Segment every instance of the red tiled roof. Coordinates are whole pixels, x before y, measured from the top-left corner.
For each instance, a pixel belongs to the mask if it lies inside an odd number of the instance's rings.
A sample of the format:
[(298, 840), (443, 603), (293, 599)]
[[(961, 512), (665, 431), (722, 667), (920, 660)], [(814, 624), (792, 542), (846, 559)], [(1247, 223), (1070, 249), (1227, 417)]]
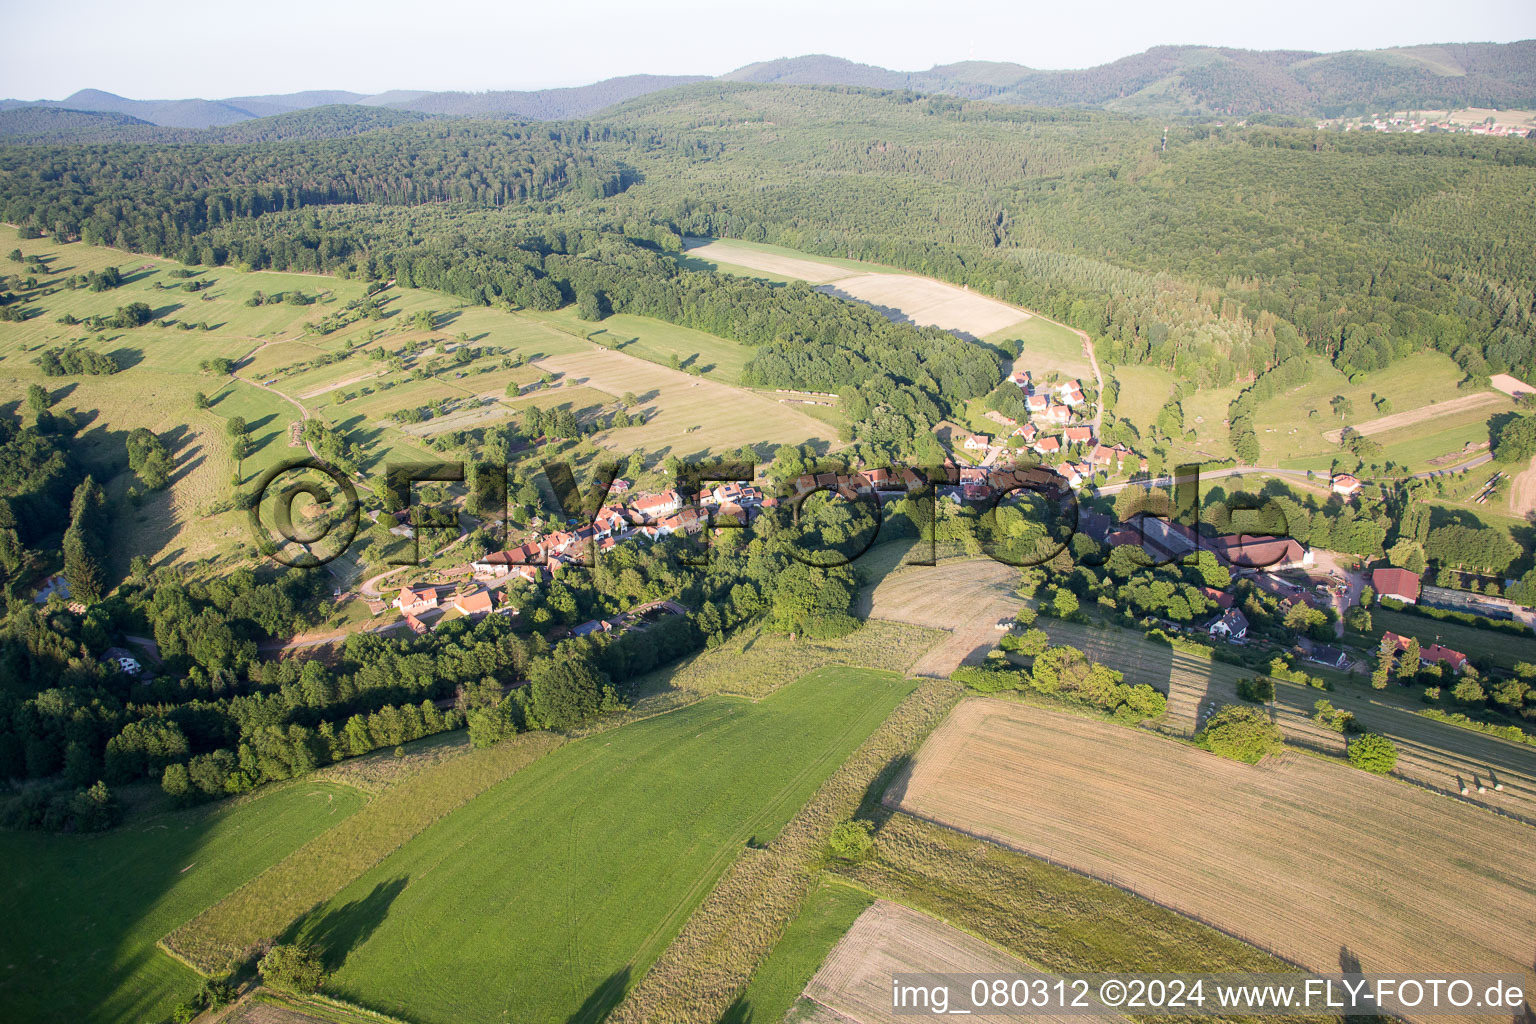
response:
[(1378, 595), (1399, 595), (1416, 601), (1420, 593), (1420, 576), (1405, 569), (1397, 568), (1383, 568), (1372, 571), (1372, 586)]

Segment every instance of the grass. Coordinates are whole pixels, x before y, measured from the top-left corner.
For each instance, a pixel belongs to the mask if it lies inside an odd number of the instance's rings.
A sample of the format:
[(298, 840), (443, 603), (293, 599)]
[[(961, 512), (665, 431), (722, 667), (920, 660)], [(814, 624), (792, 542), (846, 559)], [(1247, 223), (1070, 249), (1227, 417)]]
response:
[[(527, 733), (491, 748), (452, 756), (387, 786), (358, 814), (293, 851), (290, 855), (168, 934), (165, 945), (206, 972), (221, 971), (255, 945), (278, 936), (300, 915), (327, 899), (448, 812), (524, 768), (559, 744), (559, 737), (546, 733)], [(387, 755), (380, 754), (346, 768), (358, 772)], [(426, 749), (441, 750), (436, 743)]]
[(1232, 937), (1114, 887), (1008, 849), (896, 812), (879, 828), (874, 859), (856, 866), (838, 868), (840, 876), (876, 895), (894, 900), (966, 930), (1038, 966), (1059, 973), (1084, 973), (1121, 970), (1174, 972), (1183, 971), (1281, 972), (1291, 969), (1284, 962)]
[(1017, 365), (1030, 371), (1040, 379), (1054, 370), (1068, 377), (1084, 378), (1085, 385), (1092, 386), (1091, 367), (1083, 350), (1081, 339), (1071, 329), (1038, 316), (1034, 316), (989, 335), (985, 340), (1011, 349), (1010, 342), (1021, 341), (1023, 346)]
[(364, 803), (362, 793), (349, 787), (307, 780), (270, 790), (259, 797), (156, 816), (97, 837), (0, 832), (0, 857), (7, 866), (6, 899), (8, 925), (0, 935), (0, 1003), (10, 1021), (131, 1022), (163, 1020), (174, 1004), (195, 992), (202, 980), (191, 970), (154, 947), (160, 937), (326, 829), (353, 814)]
[(639, 681), (640, 693), (654, 693), (660, 688), (679, 688), (702, 694), (724, 693), (759, 698), (812, 671), (836, 664), (903, 672), (943, 636), (942, 631), (903, 623), (871, 620), (847, 636), (828, 640), (796, 639), (755, 628), (737, 632), (720, 645), (673, 666), (652, 673)]
[[(339, 966), (327, 987), (339, 997), (424, 1022), (511, 1018), (529, 1021), (599, 1020), (658, 955), (743, 846), (771, 840), (828, 776), (917, 684), (888, 673), (842, 669), (817, 672), (756, 703), (721, 696), (566, 745), (439, 821), (361, 877), (306, 919), (298, 934), (320, 942)], [(505, 907), (507, 912), (484, 916), (464, 914), (465, 905)]]
[(576, 332), (606, 346), (617, 347), (626, 354), (664, 365), (668, 364), (670, 356), (676, 355), (683, 370), (696, 368), (706, 376), (732, 384), (739, 383), (742, 371), (754, 352), (747, 346), (700, 331), (638, 315), (614, 314), (600, 322), (583, 321), (578, 316), (574, 306), (559, 311), (523, 314), (529, 317), (552, 323), (564, 330)]
[(1517, 662), (1536, 663), (1536, 638), (1528, 634), (1522, 637), (1496, 630), (1484, 629), (1449, 620), (1438, 620), (1377, 606), (1371, 610), (1373, 631), (1378, 639), (1383, 630), (1418, 638), (1422, 647), (1438, 643), (1476, 659), (1486, 658), (1504, 670), (1512, 670)]
[(781, 1021), (832, 949), (863, 911), (875, 901), (871, 895), (828, 876), (823, 878), (807, 898), (800, 911), (770, 955), (753, 975), (748, 986), (722, 1024), (770, 1024)]
[(886, 783), (960, 697), (961, 687), (947, 680), (927, 680), (901, 703), (766, 848), (744, 851), (654, 966), (610, 1017), (612, 1024), (650, 1024), (661, 1021), (724, 1020), (741, 1024), (739, 1014), (748, 1008), (736, 1000), (797, 915), (805, 899), (817, 882), (831, 828), (860, 809), (873, 807)]
[[(1373, 396), (1388, 399), (1391, 413), (1402, 413), (1469, 394), (1456, 388), (1463, 375), (1451, 358), (1438, 352), (1419, 352), (1365, 376), (1356, 384), (1321, 358), (1313, 358), (1313, 380), (1259, 405), (1254, 425), (1262, 450), (1262, 462), (1288, 468), (1326, 470), (1341, 447), (1323, 435), (1348, 423), (1361, 424), (1385, 414), (1373, 407)], [(1487, 417), (1512, 406), (1502, 402), (1371, 436), (1386, 449), (1385, 457), (1417, 469), (1428, 468), (1428, 460), (1460, 449), (1466, 440), (1487, 440)], [(1337, 394), (1351, 400), (1354, 414), (1345, 421), (1333, 413), (1329, 404)]]

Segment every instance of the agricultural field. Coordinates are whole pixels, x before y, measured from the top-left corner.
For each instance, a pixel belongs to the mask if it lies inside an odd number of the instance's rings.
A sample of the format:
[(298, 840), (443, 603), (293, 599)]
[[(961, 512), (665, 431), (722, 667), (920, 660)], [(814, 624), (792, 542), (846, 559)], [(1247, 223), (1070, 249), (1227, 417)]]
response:
[[(745, 271), (752, 276), (766, 275), (769, 280), (806, 280), (828, 294), (872, 305), (892, 320), (924, 326), (936, 326), (978, 339), (1006, 330), (1019, 337), (1019, 325), (1033, 318), (1031, 313), (967, 289), (873, 264), (807, 255), (779, 247), (727, 240), (712, 240), (686, 250), (684, 259), (698, 261), (696, 266), (728, 273)], [(1034, 337), (1055, 339), (1055, 331), (1028, 332)]]
[(824, 876), (803, 902), (799, 915), (789, 925), (769, 956), (753, 974), (747, 989), (738, 997), (722, 1020), (724, 1024), (743, 1024), (748, 1021), (778, 1022), (782, 1020), (828, 955), (875, 899), (867, 893)]
[[(861, 914), (806, 987), (802, 1003), (797, 1005), (788, 1020), (835, 1024), (846, 1019), (861, 1024), (901, 1024), (908, 1016), (896, 1013), (892, 1007), (891, 978), (897, 974), (918, 973), (955, 974), (999, 974), (1032, 977), (1040, 974), (1018, 959), (940, 920), (888, 900), (879, 900)], [(1075, 1020), (1120, 1020), (1118, 1016), (1107, 1011), (1101, 1015), (1072, 1016), (1033, 1013), (1029, 1019), (1044, 1022)], [(986, 1022), (1016, 1021), (1017, 1015), (972, 1014), (967, 1019)]]
[[(1460, 796), (1464, 784), (1468, 787), (1467, 800), (1536, 822), (1536, 748), (1426, 719), (1414, 713), (1424, 706), (1393, 690), (1375, 691), (1362, 681), (1330, 692), (1276, 678), (1276, 698), (1268, 710), (1288, 742), (1317, 753), (1341, 758), (1345, 751), (1345, 738), (1315, 720), (1315, 701), (1325, 699), (1354, 714), (1368, 731), (1387, 736), (1398, 748), (1397, 776), (1441, 792)], [(1146, 683), (1168, 694), (1168, 710), (1157, 726), (1178, 735), (1192, 735), (1214, 707), (1237, 703), (1236, 680), (1255, 675), (1254, 671), (1180, 652), (1115, 626), (1095, 627), (1043, 618), (1039, 622), (1055, 642), (1077, 647), (1090, 657), (1124, 673), (1128, 683)], [(1484, 783), (1487, 792), (1477, 793), (1477, 784)], [(1493, 788), (1494, 781), (1504, 784), (1501, 792)], [(1317, 666), (1301, 666), (1315, 673)]]
[(1536, 917), (1536, 895), (1527, 874), (1530, 827), (1410, 786), (1293, 752), (1251, 767), (1133, 729), (1002, 701), (978, 699), (963, 702), (923, 746), (906, 776), (886, 794), (893, 806), (1113, 882), (1316, 970), (1336, 970), (1343, 949), (1357, 957), (1364, 970), (1471, 970), (1519, 972), (1532, 984), (1528, 922)]
[(8, 1020), (120, 1022), (126, 1024), (166, 1019), (172, 1007), (198, 989), (202, 977), (156, 948), (158, 939), (316, 836), (346, 820), (363, 805), (364, 795), (352, 787), (308, 780), (271, 788), (252, 798), (143, 818), (105, 835), (81, 836), (0, 831), (0, 859), (7, 865), (6, 904), (8, 914), (28, 927), (7, 927), (0, 935), (0, 998)]
[(818, 285), (858, 274), (881, 273), (901, 274), (898, 270), (860, 261), (807, 254), (780, 246), (729, 239), (688, 238), (683, 259), (699, 261), (701, 265), (727, 273), (746, 272), (752, 276), (764, 276), (774, 281), (804, 280)]
[(737, 449), (744, 445), (768, 445), (770, 450), (784, 443), (798, 444), (815, 439), (835, 441), (835, 435), (822, 422), (804, 414), (798, 406), (781, 403), (769, 397), (671, 369), (626, 354), (590, 346), (587, 352), (543, 358), (536, 365), (562, 376), (562, 386), (582, 387), (611, 396), (611, 402), (632, 391), (640, 401), (636, 409), (645, 413), (646, 423), (599, 433), (594, 439), (599, 446), (626, 453), (640, 450), (681, 457)]
[(904, 566), (881, 576), (876, 584), (866, 587), (860, 596), (854, 613), (871, 620), (886, 620), (946, 631), (947, 635), (910, 668), (912, 675), (946, 677), (960, 664), (981, 657), (996, 644), (998, 619), (1012, 619), (1024, 601), (1015, 594), (1019, 570), (991, 559), (942, 561), (934, 566)]
[(524, 316), (557, 325), (561, 329), (575, 332), (603, 346), (616, 348), (626, 355), (667, 366), (672, 355), (678, 358), (679, 368), (730, 384), (739, 384), (743, 368), (754, 353), (750, 347), (697, 330), (638, 315), (615, 313), (598, 323), (581, 320), (574, 306), (551, 312), (525, 312)]
[[(424, 830), (305, 918), (296, 933), (325, 947), (336, 970), (327, 989), (345, 999), (422, 1022), (500, 1019), (527, 1021), (598, 1020), (648, 967), (745, 844), (768, 842), (826, 778), (917, 684), (890, 673), (827, 668), (755, 702), (720, 696), (564, 745)], [(464, 915), (466, 900), (508, 910), (494, 916)]]
[(1014, 344), (1022, 347), (1010, 370), (1028, 370), (1038, 379), (1057, 373), (1064, 377), (1081, 379), (1091, 384), (1093, 370), (1084, 352), (1081, 337), (1070, 328), (1038, 315), (1031, 315), (1026, 319), (991, 334), (984, 340), (1012, 351)]
[(820, 290), (839, 297), (872, 305), (894, 321), (911, 323), (920, 326), (934, 326), (978, 339), (1005, 329), (1031, 317), (1027, 312), (975, 292), (928, 278), (902, 274), (868, 273), (839, 279), (821, 286)]
[[(1464, 375), (1450, 358), (1440, 353), (1421, 352), (1397, 361), (1355, 383), (1321, 359), (1314, 359), (1314, 379), (1260, 405), (1254, 423), (1265, 463), (1288, 468), (1326, 470), (1339, 449), (1338, 432), (1344, 425), (1370, 429), (1371, 437), (1385, 448), (1386, 457), (1418, 470), (1438, 468), (1432, 461), (1463, 450), (1467, 444), (1488, 440), (1486, 422), (1490, 416), (1513, 408), (1513, 401), (1494, 391), (1466, 393), (1456, 387)], [(1342, 418), (1330, 407), (1335, 396), (1342, 396), (1352, 404), (1352, 414)], [(1378, 410), (1372, 399), (1383, 398), (1389, 403)]]

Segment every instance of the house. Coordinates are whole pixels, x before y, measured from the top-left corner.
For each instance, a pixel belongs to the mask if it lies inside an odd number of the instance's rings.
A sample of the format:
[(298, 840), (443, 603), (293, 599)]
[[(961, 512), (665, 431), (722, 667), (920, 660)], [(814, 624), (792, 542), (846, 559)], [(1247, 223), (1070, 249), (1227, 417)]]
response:
[(1348, 664), (1348, 655), (1342, 650), (1331, 646), (1321, 645), (1314, 645), (1307, 655), (1308, 660), (1336, 669), (1342, 669)]
[(1036, 417), (1047, 424), (1061, 425), (1070, 421), (1072, 413), (1066, 405), (1052, 405)]
[(987, 450), (991, 445), (991, 441), (989, 437), (985, 435), (970, 435), (964, 440), (963, 447), (968, 450)]
[(494, 597), (492, 592), (488, 590), (480, 590), (472, 594), (456, 596), (453, 602), (453, 607), (463, 615), (470, 617), (476, 617), (484, 615), (494, 610)]
[(1088, 455), (1088, 461), (1091, 466), (1107, 468), (1120, 461), (1118, 449), (1101, 444), (1097, 444)]
[(1034, 450), (1042, 455), (1059, 453), (1061, 447), (1060, 442), (1058, 438), (1054, 436), (1039, 438), (1033, 445)]
[(138, 677), (142, 671), (142, 664), (127, 650), (116, 646), (105, 649), (102, 656), (102, 663), (110, 669), (114, 669), (132, 677)]
[(1420, 593), (1420, 576), (1402, 568), (1382, 568), (1372, 571), (1372, 586), (1379, 597), (1392, 599), (1406, 603), (1416, 603)]
[(642, 495), (632, 503), (634, 509), (647, 519), (654, 520), (675, 512), (683, 506), (682, 497), (677, 491), (670, 489), (659, 494)]
[(628, 481), (621, 479), (615, 479), (612, 483), (610, 489), (610, 493), (617, 494), (623, 494), (629, 491), (631, 486)]
[(1092, 428), (1088, 426), (1069, 426), (1065, 430), (1063, 435), (1067, 444), (1091, 444), (1093, 440)]
[(1030, 372), (1026, 370), (1016, 370), (1009, 374), (1008, 380), (1017, 386), (1026, 389), (1030, 387), (1032, 382)]
[(1037, 428), (1031, 423), (1016, 428), (1013, 432), (1013, 436), (1022, 438), (1025, 444), (1033, 444), (1038, 434)]
[(1204, 596), (1215, 603), (1222, 609), (1231, 609), (1235, 602), (1235, 596), (1229, 592), (1205, 585), (1200, 591)]
[(438, 608), (439, 604), (436, 588), (429, 587), (413, 588), (407, 586), (402, 588), (395, 603), (403, 613), (408, 616), (418, 615), (425, 611)]
[(1249, 626), (1248, 621), (1240, 609), (1230, 608), (1209, 625), (1208, 631), (1211, 636), (1220, 636), (1232, 640), (1240, 640), (1245, 636)]
[(1421, 665), (1432, 666), (1442, 662), (1448, 664), (1452, 671), (1456, 673), (1462, 673), (1467, 667), (1467, 658), (1465, 654), (1445, 647), (1439, 644), (1432, 644), (1421, 649)]
[(1337, 474), (1332, 477), (1331, 486), (1333, 492), (1347, 498), (1351, 498), (1360, 492), (1363, 486), (1360, 480), (1351, 474)]
[(405, 614), (404, 621), (414, 634), (421, 635), (427, 632), (427, 626), (414, 616), (410, 614)]
[(1226, 535), (1206, 538), (1207, 545), (1224, 563), (1239, 568), (1279, 569), (1312, 565), (1315, 560), (1313, 553), (1294, 539), (1244, 535)]
[(1032, 394), (1027, 397), (1026, 402), (1026, 408), (1031, 415), (1043, 413), (1050, 407), (1050, 399), (1048, 395), (1044, 394)]
[(1068, 407), (1075, 407), (1084, 404), (1085, 400), (1079, 381), (1072, 380), (1057, 386), (1057, 394), (1060, 401)]

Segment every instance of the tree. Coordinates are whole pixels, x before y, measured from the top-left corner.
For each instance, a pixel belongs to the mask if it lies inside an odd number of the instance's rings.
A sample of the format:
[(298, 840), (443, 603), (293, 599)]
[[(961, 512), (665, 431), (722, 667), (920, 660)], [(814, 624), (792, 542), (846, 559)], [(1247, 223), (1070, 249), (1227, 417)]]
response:
[(1335, 415), (1342, 419), (1349, 419), (1353, 414), (1354, 408), (1351, 400), (1341, 395), (1337, 395), (1330, 401), (1330, 405)]
[(608, 296), (600, 290), (593, 290), (579, 292), (578, 299), (578, 317), (583, 320), (590, 321), (600, 321), (611, 315), (612, 309)]
[(1536, 416), (1520, 416), (1503, 425), (1493, 449), (1494, 458), (1501, 463), (1527, 463), (1536, 453)]
[(828, 841), (828, 848), (833, 857), (846, 862), (855, 863), (866, 859), (873, 850), (874, 842), (872, 835), (873, 825), (868, 821), (855, 819), (839, 822), (833, 829)]
[(39, 417), (49, 409), (51, 401), (48, 391), (36, 383), (28, 385), (27, 397), (28, 407)]
[(198, 391), (194, 393), (193, 399), (195, 408), (199, 410), (207, 410), (210, 406), (210, 401), (207, 395), (203, 391)]
[(567, 729), (586, 721), (598, 712), (604, 702), (604, 680), (584, 655), (557, 649), (555, 656), (536, 662), (530, 672), (530, 687), (529, 714), (532, 722), (545, 729)]
[(1279, 752), (1283, 747), (1283, 737), (1280, 730), (1261, 710), (1244, 706), (1226, 706), (1211, 717), (1196, 738), (1196, 744), (1221, 756), (1251, 764), (1256, 763), (1269, 754)]
[(1420, 671), (1421, 647), (1417, 637), (1410, 637), (1397, 661), (1397, 678), (1400, 683), (1410, 684)]
[(1367, 733), (1359, 736), (1347, 746), (1347, 757), (1351, 765), (1364, 770), (1383, 775), (1390, 774), (1395, 766), (1397, 758), (1397, 750), (1393, 742), (1381, 735)]
[(261, 960), (258, 967), (261, 975), (266, 983), (276, 988), (297, 992), (311, 992), (319, 988), (324, 979), (323, 963), (318, 953), (313, 947), (303, 944), (284, 944), (273, 946)]

